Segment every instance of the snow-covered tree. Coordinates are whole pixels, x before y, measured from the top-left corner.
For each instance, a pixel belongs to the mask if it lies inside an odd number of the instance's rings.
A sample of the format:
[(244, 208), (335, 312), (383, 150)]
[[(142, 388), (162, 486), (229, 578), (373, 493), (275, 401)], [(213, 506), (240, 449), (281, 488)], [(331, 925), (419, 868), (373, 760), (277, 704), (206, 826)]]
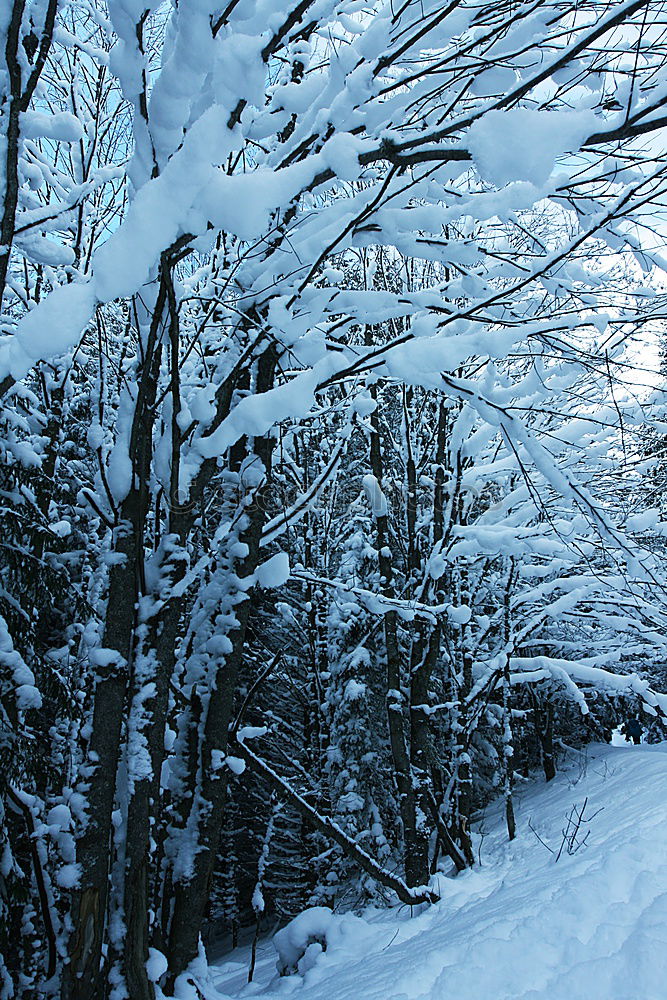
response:
[[(22, 884), (7, 903), (32, 945), (24, 984), (75, 1000), (148, 999), (183, 986), (194, 971), (224, 828), (228, 781), (243, 781), (244, 764), (302, 818), (301, 857), (314, 862), (324, 839), (407, 903), (435, 898), (427, 882), (436, 841), (458, 866), (470, 863), (469, 822), (476, 797), (503, 788), (511, 832), (515, 732), (530, 685), (538, 698), (570, 697), (585, 714), (588, 689), (635, 696), (659, 714), (665, 703), (625, 665), (638, 649), (662, 650), (665, 611), (650, 589), (663, 576), (660, 555), (627, 518), (607, 484), (623, 469), (623, 434), (645, 424), (645, 414), (625, 388), (626, 345), (663, 314), (649, 274), (660, 265), (650, 226), (665, 197), (662, 0), (382, 3), (189, 0), (177, 3), (18, 1), (0, 13), (0, 182), (4, 196), (0, 247), (2, 488), (10, 552), (1, 568), (2, 747), (14, 766), (2, 788), (3, 884)], [(296, 732), (283, 744), (280, 726), (249, 716), (270, 659), (295, 642), (277, 605), (291, 608), (303, 649), (268, 689), (283, 709), (288, 685), (302, 685)], [(355, 534), (331, 491), (334, 479), (359, 506), (357, 542), (368, 561), (357, 581), (344, 564)], [(394, 798), (401, 818), (400, 873), (383, 868), (382, 812)], [(392, 773), (385, 805), (378, 803), (366, 754), (383, 753)], [(26, 766), (37, 735), (57, 768)], [(364, 712), (379, 730), (354, 747)], [(270, 817), (255, 810), (253, 839), (266, 837)], [(1, 989), (9, 997), (18, 972), (4, 962)], [(271, 851), (279, 850), (287, 808), (275, 819)], [(31, 872), (20, 853), (36, 844)], [(363, 808), (342, 814), (352, 793)]]

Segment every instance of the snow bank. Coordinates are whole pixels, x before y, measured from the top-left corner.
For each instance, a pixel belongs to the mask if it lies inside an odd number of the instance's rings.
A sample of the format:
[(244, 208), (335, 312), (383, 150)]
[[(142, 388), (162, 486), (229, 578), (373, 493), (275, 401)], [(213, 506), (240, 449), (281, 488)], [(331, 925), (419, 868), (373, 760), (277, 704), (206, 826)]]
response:
[[(322, 908), (305, 911), (275, 937), (281, 964), (301, 974), (281, 979), (275, 974), (275, 956), (269, 942), (260, 943), (255, 981), (247, 987), (247, 957), (236, 952), (234, 961), (211, 972), (217, 991), (230, 996), (251, 994), (278, 1000), (297, 989), (300, 1000), (524, 1000), (664, 1000), (667, 973), (667, 743), (654, 747), (593, 747), (576, 757), (573, 766), (550, 783), (519, 783), (516, 788), (517, 840), (508, 844), (501, 803), (488, 810), (474, 840), (478, 865), (455, 878), (440, 877), (443, 901), (412, 916), (408, 908), (369, 914), (368, 919), (336, 915)], [(579, 842), (588, 834), (585, 845), (571, 853), (564, 849), (556, 862), (568, 812), (588, 800)]]
[(358, 940), (360, 936), (369, 935), (369, 927), (363, 920), (351, 914), (337, 915), (329, 909), (321, 906), (311, 908), (301, 913), (274, 936), (273, 942), (278, 955), (277, 969), (281, 976), (296, 974), (304, 975), (314, 966), (319, 956), (326, 952), (344, 952), (352, 940)]

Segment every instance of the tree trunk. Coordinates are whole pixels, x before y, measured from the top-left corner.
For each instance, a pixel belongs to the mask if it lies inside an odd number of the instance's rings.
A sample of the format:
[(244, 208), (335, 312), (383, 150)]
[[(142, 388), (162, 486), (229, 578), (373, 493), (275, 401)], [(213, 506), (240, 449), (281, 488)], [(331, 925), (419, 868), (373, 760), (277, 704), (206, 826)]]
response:
[[(40, 41), (32, 67), (24, 86), (22, 67), (25, 63), (25, 53), (21, 34), (22, 22), (26, 6), (25, 0), (14, 0), (12, 12), (7, 31), (4, 56), (9, 80), (9, 105), (2, 108), (0, 119), (3, 123), (4, 171), (3, 211), (0, 220), (0, 312), (2, 307), (15, 232), (19, 189), (19, 170), (20, 115), (27, 110), (40, 77), (51, 46), (57, 8), (57, 0), (49, 0), (45, 11)], [(14, 380), (8, 375), (0, 384), (0, 397), (10, 388)], [(37, 26), (31, 24), (33, 33)]]
[[(169, 937), (169, 966), (171, 982), (184, 971), (197, 954), (200, 931), (207, 907), (220, 836), (227, 781), (225, 769), (217, 770), (213, 767), (213, 753), (224, 754), (226, 750), (239, 670), (243, 659), (246, 632), (250, 609), (250, 594), (241, 586), (232, 602), (235, 623), (228, 635), (230, 650), (220, 661), (214, 683), (209, 693), (198, 759), (199, 774), (191, 808), (199, 809), (197, 828), (197, 851), (189, 878), (178, 878), (173, 886), (173, 909)], [(261, 534), (265, 521), (265, 497), (275, 439), (268, 436), (254, 438), (254, 455), (264, 469), (263, 482), (256, 488), (251, 504), (246, 508), (245, 525), (238, 540), (247, 547), (247, 554), (239, 560), (233, 559), (229, 575), (231, 580), (234, 572), (241, 582), (254, 574), (259, 563)], [(256, 392), (267, 392), (273, 383), (276, 362), (275, 351), (269, 347), (259, 359)]]
[(431, 828), (428, 818), (432, 812), (430, 807), (433, 796), (433, 790), (431, 784), (431, 728), (428, 714), (425, 709), (429, 699), (428, 689), (440, 646), (440, 629), (437, 625), (428, 637), (426, 650), (421, 642), (417, 645), (422, 649), (421, 661), (412, 671), (410, 690), (410, 758), (413, 781), (416, 817), (414, 850), (416, 855), (415, 866), (422, 872), (430, 870), (429, 861), (429, 848)]
[(164, 302), (163, 284), (161, 284), (145, 348), (130, 440), (133, 480), (130, 490), (121, 506), (120, 523), (115, 530), (114, 561), (110, 571), (107, 609), (102, 650), (97, 660), (93, 714), (87, 766), (83, 773), (87, 780), (87, 822), (78, 840), (76, 855), (81, 874), (79, 884), (73, 895), (71, 911), (72, 928), (69, 961), (64, 973), (63, 994), (67, 1000), (98, 1000), (105, 995), (101, 966), (108, 899), (109, 868), (112, 851), (112, 818), (127, 692), (133, 648), (137, 599), (142, 586), (144, 525), (147, 507), (147, 483), (152, 451), (154, 405), (160, 361), (158, 330)]
[(132, 489), (122, 506), (121, 524), (117, 530), (115, 553), (124, 557), (124, 561), (114, 564), (110, 573), (107, 617), (103, 641), (104, 649), (115, 652), (116, 656), (97, 666), (93, 715), (88, 755), (87, 822), (77, 845), (77, 859), (81, 872), (81, 878), (72, 902), (71, 915), (73, 931), (69, 965), (66, 970), (65, 996), (74, 1000), (95, 1000), (105, 995), (100, 972), (108, 893), (108, 883), (111, 848), (111, 820), (114, 801), (133, 634), (137, 586), (136, 581), (140, 524), (138, 490)]
[[(429, 877), (428, 854), (428, 841), (418, 827), (415, 791), (406, 736), (406, 723), (404, 713), (404, 696), (401, 689), (401, 654), (398, 636), (398, 619), (395, 610), (384, 614), (384, 631), (387, 663), (386, 676), (386, 699), (389, 736), (403, 830), (405, 878), (409, 887), (425, 885)], [(389, 538), (387, 513), (375, 512), (376, 536), (380, 574), (380, 588), (383, 596), (394, 597), (392, 556), (388, 544)], [(383, 480), (383, 467), (377, 405), (370, 417), (371, 428), (370, 443), (370, 464), (373, 475), (381, 488)], [(374, 385), (369, 391), (377, 404), (377, 392)]]
[(556, 775), (555, 755), (553, 741), (553, 729), (554, 713), (552, 704), (548, 701), (543, 705), (539, 697), (531, 693), (533, 708), (535, 730), (538, 740), (545, 779), (548, 782), (554, 779)]

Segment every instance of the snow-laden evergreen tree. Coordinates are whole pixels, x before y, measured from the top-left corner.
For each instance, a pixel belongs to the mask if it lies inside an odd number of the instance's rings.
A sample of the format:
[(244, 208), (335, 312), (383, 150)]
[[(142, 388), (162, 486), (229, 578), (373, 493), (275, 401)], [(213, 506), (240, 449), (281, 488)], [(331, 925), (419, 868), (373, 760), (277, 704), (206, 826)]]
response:
[[(375, 553), (371, 542), (369, 520), (364, 497), (357, 497), (345, 511), (347, 524), (336, 551), (340, 592), (331, 594), (328, 622), (330, 675), (327, 686), (326, 699), (329, 739), (327, 758), (332, 814), (337, 824), (386, 866), (397, 850), (396, 828), (398, 819), (394, 797), (386, 780), (390, 758), (385, 720), (384, 689), (385, 660), (379, 621), (350, 593), (348, 588), (374, 589), (376, 584)], [(344, 856), (337, 858), (327, 879), (327, 889), (337, 903), (341, 895), (358, 906), (367, 897), (374, 898), (379, 887), (366, 877), (357, 885), (359, 870)]]

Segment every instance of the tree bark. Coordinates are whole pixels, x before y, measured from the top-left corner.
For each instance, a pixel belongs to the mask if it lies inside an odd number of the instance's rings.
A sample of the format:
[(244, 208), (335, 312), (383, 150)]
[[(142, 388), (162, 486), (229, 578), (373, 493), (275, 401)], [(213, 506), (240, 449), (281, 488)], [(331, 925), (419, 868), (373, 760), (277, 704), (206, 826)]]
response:
[[(216, 771), (212, 765), (213, 751), (222, 754), (226, 750), (238, 675), (244, 654), (246, 632), (250, 609), (250, 596), (240, 588), (239, 600), (234, 609), (235, 624), (228, 636), (230, 651), (219, 664), (214, 685), (208, 694), (208, 702), (197, 763), (201, 772), (192, 805), (207, 804), (200, 813), (197, 831), (197, 851), (190, 878), (176, 880), (173, 889), (173, 912), (170, 925), (168, 955), (171, 982), (186, 969), (197, 954), (200, 931), (208, 903), (211, 879), (215, 864), (220, 836), (227, 781), (224, 769)], [(264, 482), (258, 486), (246, 511), (246, 525), (239, 538), (247, 547), (247, 554), (237, 563), (236, 575), (242, 581), (254, 573), (259, 563), (261, 534), (266, 518), (264, 497), (270, 472), (274, 438), (268, 436), (254, 438), (253, 453), (264, 468)], [(259, 359), (256, 390), (259, 394), (265, 392), (273, 385), (276, 361), (275, 350), (269, 346)]]
[(553, 705), (547, 700), (544, 706), (540, 698), (531, 691), (531, 698), (533, 706), (533, 714), (536, 733), (546, 782), (553, 780), (556, 775), (555, 755), (553, 741), (553, 726), (554, 716)]
[[(20, 115), (27, 110), (49, 53), (53, 36), (58, 0), (49, 0), (32, 69), (24, 86), (21, 66), (25, 53), (19, 52), (22, 46), (21, 27), (26, 5), (25, 0), (15, 0), (8, 28), (5, 47), (5, 60), (9, 77), (9, 107), (3, 107), (1, 118), (6, 121), (5, 134), (5, 189), (3, 193), (3, 210), (0, 222), (0, 312), (2, 307), (15, 231), (19, 189), (18, 167), (20, 134)], [(14, 383), (10, 375), (0, 382), (0, 398)]]
[[(384, 628), (386, 655), (386, 696), (388, 728), (403, 831), (405, 879), (409, 887), (424, 885), (428, 879), (428, 838), (418, 824), (415, 791), (406, 734), (406, 725), (401, 684), (401, 654), (398, 636), (398, 618), (395, 610), (384, 614)], [(394, 597), (392, 556), (389, 547), (388, 517), (386, 513), (375, 512), (376, 540), (380, 573), (380, 588), (383, 596)], [(379, 420), (376, 406), (370, 417), (371, 428), (370, 443), (370, 464), (373, 475), (382, 489), (383, 473)], [(372, 385), (370, 392), (373, 400), (377, 403), (377, 389)]]
[(159, 328), (164, 302), (164, 285), (161, 281), (144, 351), (130, 440), (130, 452), (133, 474), (132, 485), (121, 507), (119, 524), (114, 532), (114, 561), (110, 571), (106, 619), (103, 637), (103, 649), (110, 654), (99, 661), (94, 670), (96, 678), (92, 724), (86, 767), (83, 772), (86, 783), (87, 815), (85, 827), (77, 842), (76, 855), (81, 874), (79, 884), (73, 895), (71, 911), (72, 931), (68, 964), (64, 972), (63, 993), (66, 1000), (99, 1000), (105, 993), (101, 967), (108, 899), (109, 868), (112, 851), (112, 815), (134, 639), (137, 600), (142, 587), (144, 526), (147, 509), (148, 471), (151, 462), (154, 407), (160, 362)]
[[(149, 920), (152, 903), (160, 898), (160, 888), (169, 891), (171, 883), (159, 887), (159, 865), (150, 864), (151, 834), (160, 809), (160, 781), (165, 754), (164, 740), (169, 696), (169, 685), (174, 673), (178, 643), (182, 622), (182, 605), (177, 588), (185, 576), (188, 558), (186, 544), (199, 514), (206, 488), (217, 468), (217, 459), (208, 459), (203, 462), (186, 499), (180, 496), (179, 471), (182, 436), (178, 421), (181, 408), (179, 365), (180, 339), (178, 309), (171, 272), (165, 272), (166, 294), (169, 310), (172, 416), (172, 446), (169, 523), (163, 545), (166, 549), (161, 576), (169, 580), (162, 593), (154, 595), (163, 605), (152, 621), (144, 645), (148, 653), (153, 653), (154, 667), (149, 679), (154, 685), (154, 696), (141, 703), (141, 713), (147, 717), (142, 729), (151, 762), (151, 774), (135, 782), (128, 801), (124, 903), (126, 934), (123, 961), (127, 988), (133, 1000), (153, 1000), (156, 990), (147, 975), (146, 966), (151, 935), (155, 944), (165, 949), (165, 916), (151, 928)], [(236, 365), (221, 385), (217, 397), (216, 418), (208, 432), (212, 432), (228, 414), (235, 384), (247, 375), (247, 368)]]

